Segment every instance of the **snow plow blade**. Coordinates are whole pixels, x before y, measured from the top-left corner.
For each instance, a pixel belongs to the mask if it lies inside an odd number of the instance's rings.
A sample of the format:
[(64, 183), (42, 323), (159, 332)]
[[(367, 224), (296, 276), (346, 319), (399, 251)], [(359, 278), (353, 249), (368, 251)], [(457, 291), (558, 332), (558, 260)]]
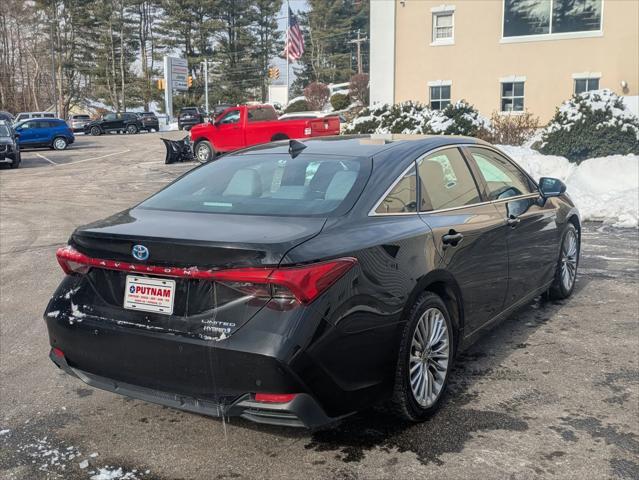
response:
[(188, 136), (176, 141), (162, 138), (166, 148), (166, 153), (165, 164), (169, 164), (194, 160), (194, 156)]

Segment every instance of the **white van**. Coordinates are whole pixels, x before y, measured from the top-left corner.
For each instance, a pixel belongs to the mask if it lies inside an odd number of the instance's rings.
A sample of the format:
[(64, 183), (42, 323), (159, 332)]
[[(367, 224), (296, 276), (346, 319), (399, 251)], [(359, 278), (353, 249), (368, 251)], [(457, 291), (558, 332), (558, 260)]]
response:
[(20, 112), (16, 117), (14, 121), (16, 123), (25, 120), (35, 118), (56, 118), (55, 114), (51, 112)]

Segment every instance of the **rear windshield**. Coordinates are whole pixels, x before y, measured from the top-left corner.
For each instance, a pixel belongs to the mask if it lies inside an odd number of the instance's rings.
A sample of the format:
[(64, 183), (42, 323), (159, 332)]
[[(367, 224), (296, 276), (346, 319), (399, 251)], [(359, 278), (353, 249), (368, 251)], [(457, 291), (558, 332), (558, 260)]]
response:
[(197, 108), (184, 108), (180, 110), (180, 113), (196, 113), (198, 112)]
[(90, 116), (88, 115), (75, 115), (71, 118), (79, 120), (86, 120), (90, 119)]
[(325, 216), (345, 213), (354, 205), (370, 173), (371, 160), (353, 157), (301, 154), (294, 159), (286, 154), (248, 154), (224, 157), (193, 170), (141, 204), (140, 208), (195, 212), (294, 216), (320, 215)]

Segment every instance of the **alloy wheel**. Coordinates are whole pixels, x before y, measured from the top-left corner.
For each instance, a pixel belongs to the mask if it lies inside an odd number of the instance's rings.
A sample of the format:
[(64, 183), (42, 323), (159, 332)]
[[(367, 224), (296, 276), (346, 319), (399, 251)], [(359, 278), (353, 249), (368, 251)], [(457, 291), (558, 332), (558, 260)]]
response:
[(67, 142), (62, 138), (58, 138), (54, 140), (54, 148), (57, 150), (62, 150), (66, 148), (67, 144)]
[(197, 148), (197, 152), (196, 152), (198, 160), (202, 162), (206, 162), (209, 160), (211, 153), (208, 147), (204, 144), (200, 144)]
[(562, 244), (561, 269), (561, 279), (564, 289), (567, 291), (571, 290), (575, 281), (577, 269), (578, 245), (576, 232), (570, 229), (566, 235)]
[(421, 407), (428, 408), (436, 402), (444, 386), (449, 363), (450, 345), (448, 327), (443, 313), (438, 308), (428, 308), (421, 316), (414, 330), (410, 351), (408, 375), (413, 397)]

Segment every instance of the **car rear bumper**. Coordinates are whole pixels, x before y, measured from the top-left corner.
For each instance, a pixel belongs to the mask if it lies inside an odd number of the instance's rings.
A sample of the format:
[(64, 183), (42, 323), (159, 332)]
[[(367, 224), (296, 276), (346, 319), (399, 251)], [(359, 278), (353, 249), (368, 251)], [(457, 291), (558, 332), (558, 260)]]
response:
[[(60, 368), (91, 386), (150, 402), (215, 417), (238, 416), (259, 423), (315, 428), (339, 420), (329, 416), (288, 367), (274, 356), (247, 351), (233, 346), (233, 337), (220, 342), (205, 340), (117, 325), (88, 316), (74, 322), (45, 315), (52, 348), (50, 358)], [(273, 393), (295, 393), (296, 397), (285, 403), (255, 402), (255, 393)]]
[(178, 119), (178, 121), (179, 125), (184, 126), (193, 126), (198, 124), (203, 123), (203, 121), (198, 119)]

